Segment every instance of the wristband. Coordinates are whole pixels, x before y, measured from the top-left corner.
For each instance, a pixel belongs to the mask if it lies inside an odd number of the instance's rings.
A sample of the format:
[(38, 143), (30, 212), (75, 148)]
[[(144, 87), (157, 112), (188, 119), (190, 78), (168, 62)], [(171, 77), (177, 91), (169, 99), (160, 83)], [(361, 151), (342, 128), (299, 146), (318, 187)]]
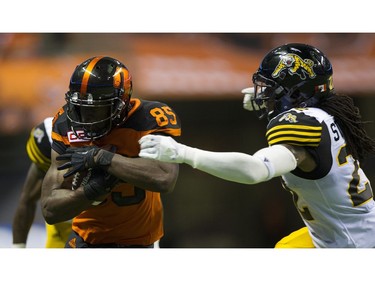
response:
[(107, 151), (103, 149), (101, 149), (97, 152), (96, 161), (95, 160), (97, 166), (98, 165), (106, 170), (109, 166), (110, 165), (115, 154), (111, 152)]

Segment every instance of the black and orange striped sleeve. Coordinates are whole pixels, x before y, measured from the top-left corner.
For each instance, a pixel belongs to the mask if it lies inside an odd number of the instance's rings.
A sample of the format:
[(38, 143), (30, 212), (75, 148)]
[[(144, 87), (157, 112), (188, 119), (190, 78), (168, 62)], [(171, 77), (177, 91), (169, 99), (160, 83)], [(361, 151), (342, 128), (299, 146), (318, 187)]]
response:
[(65, 105), (57, 112), (53, 120), (52, 133), (51, 132), (52, 142), (52, 149), (58, 153), (59, 154), (61, 154), (65, 152), (67, 146), (69, 146), (69, 141), (67, 135), (67, 133), (69, 130), (66, 119), (67, 119), (66, 114), (66, 105)]

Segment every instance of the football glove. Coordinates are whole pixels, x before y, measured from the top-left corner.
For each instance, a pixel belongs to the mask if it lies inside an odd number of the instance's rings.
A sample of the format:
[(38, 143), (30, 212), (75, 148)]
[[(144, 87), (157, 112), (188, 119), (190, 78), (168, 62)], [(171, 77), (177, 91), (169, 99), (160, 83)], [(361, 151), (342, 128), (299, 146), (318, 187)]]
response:
[[(96, 146), (86, 146), (82, 147), (70, 147), (67, 149), (65, 154), (60, 155), (56, 157), (56, 160), (69, 160), (57, 168), (59, 170), (63, 170), (69, 168), (73, 168), (64, 174), (64, 179), (76, 173), (77, 172), (85, 170), (96, 167), (99, 167), (106, 170), (111, 163), (114, 153), (100, 148)], [(97, 154), (96, 161), (94, 159)]]
[(139, 140), (140, 148), (141, 149), (139, 155), (141, 158), (145, 158), (154, 159), (165, 162), (174, 163), (183, 163), (185, 156), (185, 148), (186, 146), (177, 142), (171, 137), (156, 135), (146, 135)]
[(87, 182), (83, 183), (82, 183), (84, 191), (86, 198), (90, 200), (94, 200), (101, 196), (102, 196), (109, 193), (119, 181), (119, 179), (105, 171), (99, 168), (94, 168), (89, 171), (91, 174)]
[(241, 91), (244, 95), (243, 102), (243, 108), (246, 110), (250, 111), (254, 111), (255, 110), (253, 105), (254, 95), (254, 87), (249, 87), (251, 88), (246, 88)]

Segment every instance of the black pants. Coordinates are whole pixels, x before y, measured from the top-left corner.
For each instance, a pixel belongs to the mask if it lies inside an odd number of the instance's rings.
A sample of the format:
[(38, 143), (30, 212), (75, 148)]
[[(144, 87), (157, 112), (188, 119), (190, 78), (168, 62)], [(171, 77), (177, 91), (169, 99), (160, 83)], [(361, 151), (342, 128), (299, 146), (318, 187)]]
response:
[(79, 236), (76, 232), (72, 231), (65, 245), (65, 248), (154, 248), (154, 244), (148, 245), (126, 245), (113, 243), (97, 244), (91, 244), (84, 241), (82, 237)]

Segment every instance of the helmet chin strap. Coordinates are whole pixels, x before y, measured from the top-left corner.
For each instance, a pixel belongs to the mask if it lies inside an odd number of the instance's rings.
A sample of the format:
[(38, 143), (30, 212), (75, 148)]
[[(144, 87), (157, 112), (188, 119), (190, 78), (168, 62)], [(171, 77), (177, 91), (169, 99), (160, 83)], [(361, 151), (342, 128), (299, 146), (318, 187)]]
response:
[(313, 95), (314, 96), (312, 96), (299, 104), (299, 107), (303, 108), (308, 107), (314, 107), (318, 105), (320, 101), (318, 98)]
[(277, 115), (274, 110), (270, 111), (269, 110), (267, 117), (268, 120), (270, 120)]

